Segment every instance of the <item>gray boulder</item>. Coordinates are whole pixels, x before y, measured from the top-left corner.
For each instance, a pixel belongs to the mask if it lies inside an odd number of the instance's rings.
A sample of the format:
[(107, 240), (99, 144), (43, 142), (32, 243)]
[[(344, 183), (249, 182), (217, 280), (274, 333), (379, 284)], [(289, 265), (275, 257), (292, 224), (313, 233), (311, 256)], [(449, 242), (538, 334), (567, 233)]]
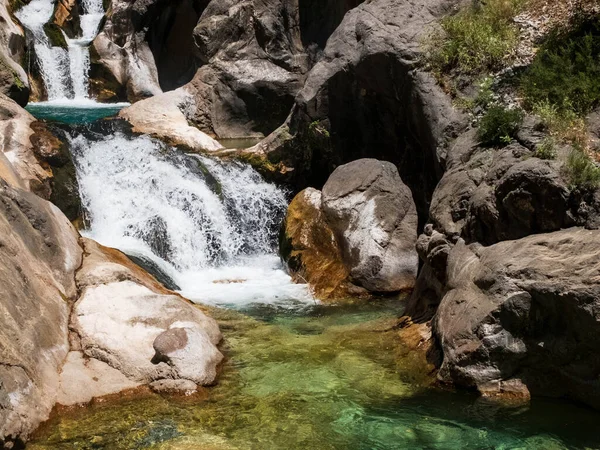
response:
[(519, 240), (501, 242), (485, 248), (477, 244), (467, 245), (461, 240), (449, 253), (447, 289), (434, 319), (434, 332), (443, 350), (443, 361), (439, 374), (441, 380), (467, 387), (474, 387), (486, 395), (509, 395), (527, 397), (531, 394), (570, 398), (600, 408), (600, 357), (600, 342), (597, 337), (600, 332), (600, 231), (573, 228), (551, 233), (530, 236)]
[(353, 282), (373, 292), (392, 292), (413, 288), (418, 266), (418, 258), (415, 247), (418, 221), (415, 204), (410, 190), (402, 181), (395, 166), (391, 163), (370, 159), (362, 159), (336, 168), (322, 190), (323, 211), (341, 246), (343, 259)]

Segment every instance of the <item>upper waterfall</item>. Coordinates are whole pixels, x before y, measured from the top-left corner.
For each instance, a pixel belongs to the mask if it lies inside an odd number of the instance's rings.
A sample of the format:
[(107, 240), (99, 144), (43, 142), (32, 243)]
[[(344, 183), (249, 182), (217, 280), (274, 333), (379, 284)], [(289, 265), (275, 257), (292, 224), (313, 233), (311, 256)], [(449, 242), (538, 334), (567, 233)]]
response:
[(58, 47), (52, 46), (44, 30), (44, 25), (51, 19), (54, 8), (54, 0), (34, 0), (17, 12), (16, 16), (31, 33), (34, 40), (34, 47), (42, 78), (46, 88), (49, 101), (63, 100), (67, 99), (82, 100), (89, 99), (89, 73), (90, 65), (89, 46), (97, 34), (100, 23), (104, 14), (102, 0), (86, 0), (82, 1), (83, 13), (80, 17), (81, 36), (73, 39), (64, 36), (68, 46), (68, 50)]
[(71, 146), (75, 159), (81, 195), (89, 224), (88, 235), (102, 244), (120, 249), (129, 254), (149, 258), (174, 280), (186, 297), (200, 301), (222, 304), (241, 304), (259, 301), (268, 302), (286, 299), (305, 299), (310, 297), (304, 286), (294, 284), (282, 268), (275, 251), (278, 228), (287, 206), (285, 193), (274, 185), (266, 182), (249, 166), (235, 161), (225, 162), (202, 156), (179, 153), (146, 136), (131, 138), (118, 133), (96, 140), (80, 135), (72, 139)]

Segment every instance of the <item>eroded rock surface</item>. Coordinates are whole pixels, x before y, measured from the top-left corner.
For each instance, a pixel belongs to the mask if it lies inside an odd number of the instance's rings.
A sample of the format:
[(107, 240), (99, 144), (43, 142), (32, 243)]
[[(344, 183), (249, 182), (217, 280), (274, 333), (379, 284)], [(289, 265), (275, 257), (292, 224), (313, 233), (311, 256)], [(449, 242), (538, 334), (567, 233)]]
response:
[(27, 104), (29, 96), (29, 83), (27, 74), (23, 68), (27, 47), (23, 29), (12, 20), (11, 13), (11, 3), (7, 0), (2, 0), (0, 3), (0, 93), (4, 94), (12, 99), (22, 106)]
[(290, 207), (285, 225), (287, 251), (284, 257), (293, 271), (308, 274), (307, 282), (315, 285), (322, 294), (331, 295), (336, 289), (357, 294), (357, 290), (351, 288), (349, 281), (371, 292), (395, 292), (410, 289), (414, 286), (418, 267), (418, 258), (415, 246), (417, 235), (418, 217), (410, 189), (402, 183), (397, 169), (392, 163), (369, 159), (363, 159), (338, 167), (330, 177), (322, 191), (306, 190), (297, 197)]

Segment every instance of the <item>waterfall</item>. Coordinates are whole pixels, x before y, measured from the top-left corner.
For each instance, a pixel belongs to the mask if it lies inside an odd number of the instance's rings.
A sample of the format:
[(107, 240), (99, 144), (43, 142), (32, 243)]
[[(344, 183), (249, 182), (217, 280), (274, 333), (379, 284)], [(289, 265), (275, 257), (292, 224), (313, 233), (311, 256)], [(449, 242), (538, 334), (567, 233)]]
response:
[(15, 14), (19, 19), (31, 32), (34, 38), (34, 46), (42, 77), (48, 93), (48, 100), (58, 100), (69, 99), (82, 100), (89, 99), (89, 73), (90, 65), (89, 46), (97, 34), (99, 25), (104, 14), (102, 0), (86, 0), (82, 1), (83, 13), (80, 17), (80, 23), (82, 32), (80, 37), (72, 39), (65, 36), (68, 47), (68, 51), (58, 47), (52, 47), (42, 27), (51, 19), (55, 3), (51, 0), (34, 0)]
[(69, 90), (66, 82), (69, 76), (67, 69), (69, 65), (69, 57), (66, 51), (59, 47), (52, 47), (44, 30), (44, 26), (51, 18), (54, 8), (54, 4), (52, 0), (34, 0), (21, 8), (15, 15), (25, 27), (29, 29), (33, 36), (35, 51), (39, 65), (41, 74), (45, 84), (49, 100), (62, 99), (67, 97)]
[(180, 153), (146, 136), (130, 138), (118, 133), (95, 140), (79, 135), (71, 141), (81, 195), (89, 225), (85, 234), (103, 244), (136, 256), (149, 258), (175, 281), (184, 296), (200, 301), (225, 305), (309, 298), (305, 287), (293, 284), (282, 268), (275, 251), (278, 228), (287, 206), (285, 194), (281, 189), (264, 181), (250, 166), (237, 162), (225, 162), (202, 156)]

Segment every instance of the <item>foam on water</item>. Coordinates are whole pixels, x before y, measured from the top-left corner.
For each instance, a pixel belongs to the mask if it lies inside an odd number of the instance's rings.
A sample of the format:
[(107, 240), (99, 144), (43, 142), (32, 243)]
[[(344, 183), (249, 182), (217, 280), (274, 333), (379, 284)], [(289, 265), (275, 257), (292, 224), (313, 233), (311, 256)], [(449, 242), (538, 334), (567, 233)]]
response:
[(199, 302), (230, 306), (241, 306), (253, 303), (281, 303), (313, 300), (306, 287), (292, 283), (275, 253), (275, 244), (279, 225), (288, 203), (282, 190), (266, 182), (249, 166), (235, 162), (220, 162), (206, 157), (181, 154), (146, 136), (130, 138), (117, 133), (98, 141), (92, 141), (80, 135), (72, 140), (80, 191), (90, 226), (86, 234), (101, 243), (135, 255), (142, 255), (156, 263), (181, 289), (182, 295)]

